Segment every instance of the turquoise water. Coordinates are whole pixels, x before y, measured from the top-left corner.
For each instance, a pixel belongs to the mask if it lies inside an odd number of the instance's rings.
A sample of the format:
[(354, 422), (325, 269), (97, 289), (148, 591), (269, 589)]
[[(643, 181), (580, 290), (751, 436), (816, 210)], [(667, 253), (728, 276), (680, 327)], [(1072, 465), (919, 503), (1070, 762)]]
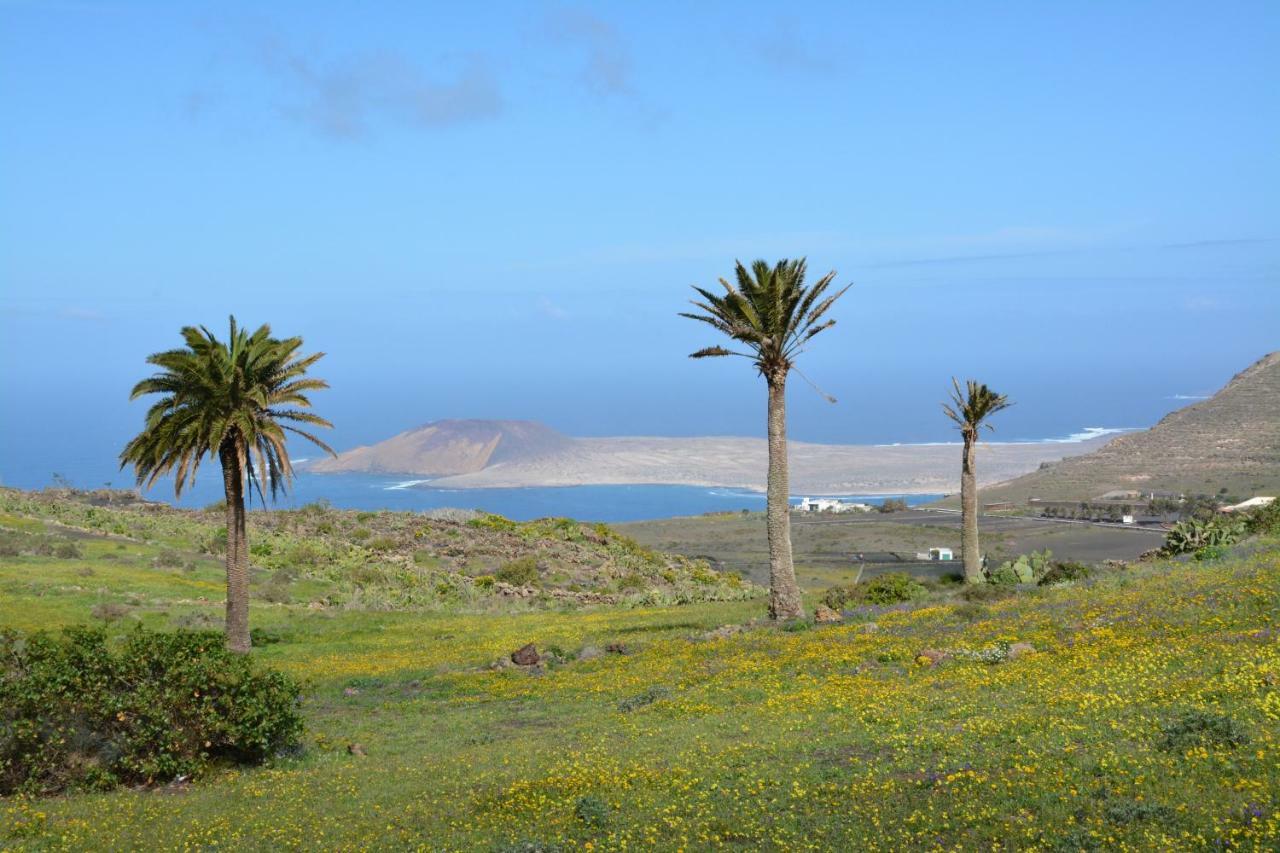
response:
[[(764, 510), (765, 494), (746, 490), (669, 485), (616, 485), (470, 489), (435, 489), (398, 477), (357, 474), (299, 475), (290, 494), (274, 504), (284, 509), (323, 499), (337, 508), (371, 510), (384, 509), (417, 511), (447, 507), (482, 510), (521, 520), (550, 516), (563, 516), (592, 521), (617, 522), (699, 514), (719, 511)], [(212, 477), (179, 503), (188, 506), (199, 506), (220, 499), (220, 484)], [(911, 505), (937, 500), (940, 495), (849, 495), (844, 498), (876, 504), (888, 497), (902, 497)], [(172, 496), (157, 489), (148, 494), (151, 499), (172, 500)]]
[[(439, 489), (402, 476), (355, 474), (298, 474), (289, 493), (272, 502), (268, 495), (267, 506), (286, 509), (321, 500), (341, 509), (419, 511), (446, 507), (483, 510), (521, 521), (555, 515), (590, 521), (620, 522), (728, 511), (764, 510), (765, 494), (748, 490), (671, 485), (627, 485), (462, 489)], [(221, 476), (215, 465), (202, 468), (196, 485), (175, 502), (171, 484), (161, 484), (143, 494), (147, 499), (196, 508), (222, 500)], [(912, 505), (934, 501), (941, 495), (840, 495), (844, 499), (876, 504), (887, 498), (902, 498)], [(109, 484), (106, 478), (69, 478), (70, 484), (79, 488), (95, 488)], [(27, 488), (41, 488), (51, 484), (47, 476), (34, 482), (6, 484)], [(127, 475), (117, 476), (110, 484), (116, 488), (130, 486)], [(251, 508), (261, 508), (261, 502), (255, 492)]]

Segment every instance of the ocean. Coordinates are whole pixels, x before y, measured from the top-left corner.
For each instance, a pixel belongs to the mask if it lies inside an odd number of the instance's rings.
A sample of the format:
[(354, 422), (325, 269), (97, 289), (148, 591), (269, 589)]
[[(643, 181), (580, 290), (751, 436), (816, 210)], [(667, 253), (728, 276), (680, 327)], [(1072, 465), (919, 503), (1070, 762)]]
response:
[[(299, 472), (289, 493), (273, 501), (267, 495), (267, 508), (290, 509), (320, 500), (342, 509), (419, 511), (442, 508), (476, 509), (520, 520), (554, 516), (613, 523), (728, 511), (764, 510), (765, 494), (747, 490), (671, 485), (614, 485), (465, 489), (439, 489), (401, 477), (360, 474), (310, 474)], [(195, 487), (175, 501), (171, 484), (161, 484), (143, 494), (148, 498), (187, 507), (201, 507), (222, 499), (221, 478), (216, 468), (203, 469)], [(876, 504), (888, 498), (903, 498), (910, 506), (939, 499), (940, 495), (848, 495), (841, 498)], [(69, 481), (78, 488), (102, 485)], [(263, 508), (255, 492), (253, 509)]]
[[(551, 516), (570, 517), (588, 521), (619, 522), (742, 510), (763, 510), (765, 494), (743, 489), (671, 485), (612, 485), (463, 489), (432, 488), (428, 481), (395, 475), (347, 474), (309, 474), (300, 468), (290, 490), (273, 502), (268, 495), (268, 507), (294, 508), (320, 500), (342, 509), (419, 511), (442, 508), (477, 509), (520, 520)], [(60, 452), (55, 460), (38, 453), (18, 454), (8, 448), (0, 466), (1, 485), (37, 490), (59, 482), (86, 489), (103, 487), (126, 488), (133, 486), (131, 474), (112, 465), (113, 453), (80, 443), (68, 443), (74, 450)], [(164, 481), (143, 493), (146, 498), (187, 507), (200, 507), (222, 500), (221, 476), (216, 462), (206, 460), (193, 487), (175, 501), (171, 481)], [(877, 504), (888, 498), (902, 498), (911, 506), (936, 500), (942, 495), (853, 494), (820, 496)], [(1076, 442), (1122, 430), (1090, 428), (1056, 441)], [(252, 508), (262, 507), (255, 494)], [(807, 495), (793, 495), (793, 504)]]

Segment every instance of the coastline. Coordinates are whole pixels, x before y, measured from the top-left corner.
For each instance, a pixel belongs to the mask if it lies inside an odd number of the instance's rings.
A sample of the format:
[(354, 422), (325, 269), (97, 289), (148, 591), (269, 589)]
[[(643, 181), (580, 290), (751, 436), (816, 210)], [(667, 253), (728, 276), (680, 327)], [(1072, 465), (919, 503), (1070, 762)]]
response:
[[(743, 490), (757, 493), (764, 491), (767, 451), (764, 439), (733, 437), (674, 438), (668, 437), (576, 438), (571, 451), (511, 462), (500, 462), (471, 473), (434, 477), (423, 472), (363, 471), (318, 471), (314, 473), (360, 473), (404, 479), (392, 489), (464, 490), (598, 486), (678, 486)], [(888, 495), (947, 494), (959, 489), (958, 444), (835, 445), (794, 442), (790, 443), (791, 491), (803, 495)], [(983, 442), (979, 445), (979, 478), (983, 486), (1007, 481), (1064, 458), (1094, 451), (1122, 432), (1109, 430), (1074, 440)]]

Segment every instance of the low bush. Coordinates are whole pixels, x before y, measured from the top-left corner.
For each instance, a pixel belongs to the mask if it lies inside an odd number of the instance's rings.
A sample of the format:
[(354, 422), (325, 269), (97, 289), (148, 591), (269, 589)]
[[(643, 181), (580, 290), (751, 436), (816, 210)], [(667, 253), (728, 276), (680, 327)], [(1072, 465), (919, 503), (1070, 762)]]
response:
[(107, 622), (112, 622), (123, 618), (131, 612), (131, 608), (126, 605), (114, 602), (107, 602), (94, 605), (90, 612), (92, 617)]
[(24, 637), (12, 632), (0, 633), (0, 794), (49, 794), (70, 789), (102, 789), (122, 784), (150, 784), (198, 774), (217, 762), (256, 763), (297, 744), (303, 727), (298, 710), (300, 688), (289, 676), (257, 667), (249, 656), (227, 652), (220, 633), (132, 631), (118, 651), (113, 651), (103, 630), (71, 628), (59, 635), (40, 633)]
[(385, 552), (395, 550), (398, 543), (393, 537), (387, 536), (379, 536), (373, 538), (366, 543), (366, 547), (372, 550), (380, 552)]
[(893, 572), (880, 575), (859, 584), (857, 588), (861, 590), (861, 599), (865, 604), (884, 605), (907, 602), (923, 597), (927, 592), (926, 588), (906, 573)]
[(838, 611), (855, 604), (887, 605), (912, 601), (927, 595), (927, 589), (908, 574), (899, 572), (892, 572), (877, 576), (869, 580), (846, 586), (833, 586), (826, 591), (822, 599), (823, 604)]
[(1054, 561), (1039, 579), (1038, 584), (1042, 586), (1050, 586), (1074, 582), (1088, 578), (1092, 572), (1092, 568), (1077, 562)]
[(1192, 556), (1196, 562), (1210, 562), (1221, 559), (1227, 555), (1227, 549), (1219, 545), (1207, 545), (1195, 551)]
[(167, 568), (180, 568), (183, 564), (184, 560), (181, 554), (172, 550), (163, 550), (154, 558), (153, 562), (156, 567)]
[(60, 559), (79, 559), (83, 556), (81, 551), (76, 543), (68, 541), (60, 543), (54, 547), (53, 556)]
[(1245, 529), (1249, 534), (1260, 535), (1280, 535), (1280, 500), (1276, 500), (1252, 511), (1245, 519)]
[(1174, 816), (1174, 811), (1165, 805), (1124, 798), (1111, 800), (1104, 806), (1103, 813), (1107, 820), (1113, 823), (1121, 825), (1153, 821), (1166, 822)]
[(631, 591), (642, 590), (648, 586), (648, 582), (642, 575), (633, 572), (618, 578), (616, 584), (619, 591)]
[(536, 586), (539, 581), (539, 576), (537, 560), (533, 555), (527, 555), (512, 560), (500, 566), (494, 574), (495, 579), (515, 586)]
[(604, 826), (609, 816), (609, 808), (605, 801), (596, 795), (585, 795), (578, 798), (575, 804), (574, 814), (577, 819), (585, 825), (594, 829), (598, 829)]
[(967, 585), (960, 593), (961, 597), (970, 602), (989, 602), (1007, 599), (1017, 595), (1015, 585), (1005, 585), (976, 583)]
[(656, 685), (637, 695), (621, 700), (618, 704), (619, 711), (627, 713), (652, 704), (671, 695), (670, 689), (664, 686)]
[(1202, 710), (1188, 710), (1162, 728), (1158, 746), (1164, 751), (1181, 752), (1194, 747), (1214, 747), (1231, 749), (1248, 743), (1251, 739), (1242, 726), (1229, 716)]

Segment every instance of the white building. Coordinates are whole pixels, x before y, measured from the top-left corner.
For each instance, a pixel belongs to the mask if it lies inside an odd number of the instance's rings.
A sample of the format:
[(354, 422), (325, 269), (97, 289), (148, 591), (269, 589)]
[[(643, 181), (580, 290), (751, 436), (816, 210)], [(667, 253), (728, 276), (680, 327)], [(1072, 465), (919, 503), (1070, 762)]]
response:
[(853, 512), (869, 512), (874, 508), (868, 504), (858, 503), (847, 503), (838, 499), (830, 498), (809, 498), (805, 497), (794, 509), (801, 512), (830, 512), (834, 513)]
[(1273, 496), (1257, 496), (1237, 504), (1221, 508), (1221, 512), (1234, 512), (1244, 510), (1249, 510), (1264, 506), (1274, 502), (1276, 498)]

